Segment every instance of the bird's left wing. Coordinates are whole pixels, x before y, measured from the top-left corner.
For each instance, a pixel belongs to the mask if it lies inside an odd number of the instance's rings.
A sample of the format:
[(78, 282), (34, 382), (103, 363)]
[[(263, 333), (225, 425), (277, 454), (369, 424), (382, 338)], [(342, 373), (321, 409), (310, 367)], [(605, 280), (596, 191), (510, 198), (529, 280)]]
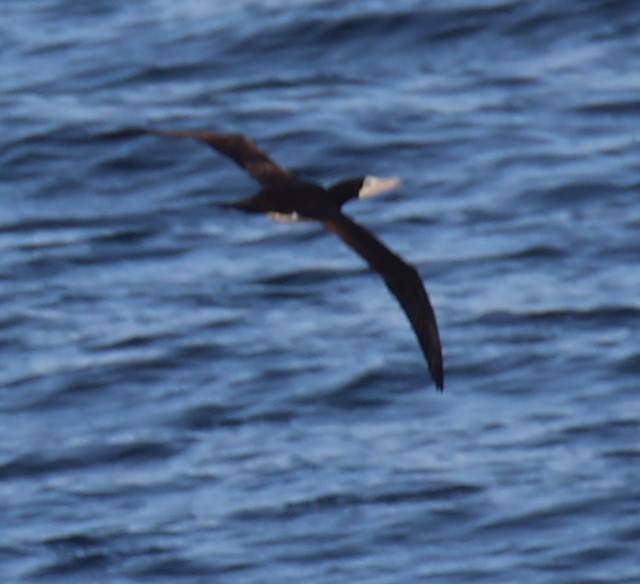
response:
[(176, 131), (154, 130), (151, 132), (163, 136), (179, 138), (188, 138), (203, 141), (216, 150), (231, 159), (262, 185), (267, 185), (292, 180), (293, 176), (286, 170), (282, 168), (257, 147), (255, 143), (242, 134), (234, 133), (221, 133), (203, 130), (180, 130)]

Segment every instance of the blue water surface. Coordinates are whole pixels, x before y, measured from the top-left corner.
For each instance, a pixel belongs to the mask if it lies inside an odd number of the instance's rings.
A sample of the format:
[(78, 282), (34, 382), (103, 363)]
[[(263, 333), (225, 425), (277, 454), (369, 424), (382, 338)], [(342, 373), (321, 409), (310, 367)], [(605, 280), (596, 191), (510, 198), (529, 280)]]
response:
[[(169, 582), (278, 583), (640, 583), (640, 269), (640, 14), (635, 3), (615, 0), (418, 0), (343, 2), (329, 0), (141, 1), (5, 0), (0, 24), (2, 133), (0, 141), (0, 578), (3, 583)], [(317, 224), (283, 225), (215, 207), (253, 193), (256, 187), (235, 165), (201, 144), (127, 133), (137, 128), (206, 128), (246, 133), (277, 160), (306, 179), (325, 183), (362, 173), (404, 177), (400, 190), (349, 205), (346, 211), (418, 268), (439, 318), (445, 354), (445, 393), (434, 391), (421, 353), (401, 308), (359, 257)]]

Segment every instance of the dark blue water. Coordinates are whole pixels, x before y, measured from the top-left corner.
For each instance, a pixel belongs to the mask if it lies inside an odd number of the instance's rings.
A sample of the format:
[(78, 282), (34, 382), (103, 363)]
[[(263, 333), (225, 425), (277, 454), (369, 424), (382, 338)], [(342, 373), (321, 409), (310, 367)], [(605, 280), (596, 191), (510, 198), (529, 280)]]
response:
[[(609, 0), (306, 1), (144, 1), (4, 0), (0, 25), (0, 248), (0, 581), (6, 582), (439, 583), (640, 583), (640, 13), (633, 2)], [(405, 316), (382, 284), (349, 249), (315, 224), (285, 225), (216, 209), (214, 204), (249, 195), (256, 186), (231, 163), (200, 144), (153, 137), (126, 137), (124, 128), (142, 125), (155, 128), (206, 127), (247, 133), (279, 161), (307, 179), (328, 182), (355, 174), (400, 175), (405, 185), (395, 193), (350, 205), (347, 211), (420, 269), (439, 317), (446, 361), (446, 392), (437, 395)]]

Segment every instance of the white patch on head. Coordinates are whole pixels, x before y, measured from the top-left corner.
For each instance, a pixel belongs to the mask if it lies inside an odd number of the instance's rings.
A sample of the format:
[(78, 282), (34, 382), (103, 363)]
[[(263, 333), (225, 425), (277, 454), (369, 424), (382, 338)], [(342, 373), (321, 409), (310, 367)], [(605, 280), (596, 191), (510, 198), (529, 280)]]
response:
[(401, 179), (397, 177), (383, 178), (372, 176), (366, 176), (358, 193), (358, 198), (364, 198), (376, 195), (398, 187), (402, 183)]
[(274, 220), (278, 222), (289, 223), (297, 222), (301, 220), (299, 215), (297, 212), (289, 213), (268, 212), (267, 216)]

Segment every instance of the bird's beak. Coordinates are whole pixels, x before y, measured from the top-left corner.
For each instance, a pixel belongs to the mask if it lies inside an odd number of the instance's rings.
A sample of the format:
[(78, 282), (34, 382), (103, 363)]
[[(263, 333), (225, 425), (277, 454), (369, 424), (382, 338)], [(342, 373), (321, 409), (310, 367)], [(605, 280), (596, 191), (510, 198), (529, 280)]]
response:
[(397, 187), (402, 183), (401, 179), (397, 177), (384, 178), (372, 176), (367, 176), (364, 180), (359, 192), (358, 193), (358, 198), (364, 198), (376, 195), (380, 193), (388, 191)]

